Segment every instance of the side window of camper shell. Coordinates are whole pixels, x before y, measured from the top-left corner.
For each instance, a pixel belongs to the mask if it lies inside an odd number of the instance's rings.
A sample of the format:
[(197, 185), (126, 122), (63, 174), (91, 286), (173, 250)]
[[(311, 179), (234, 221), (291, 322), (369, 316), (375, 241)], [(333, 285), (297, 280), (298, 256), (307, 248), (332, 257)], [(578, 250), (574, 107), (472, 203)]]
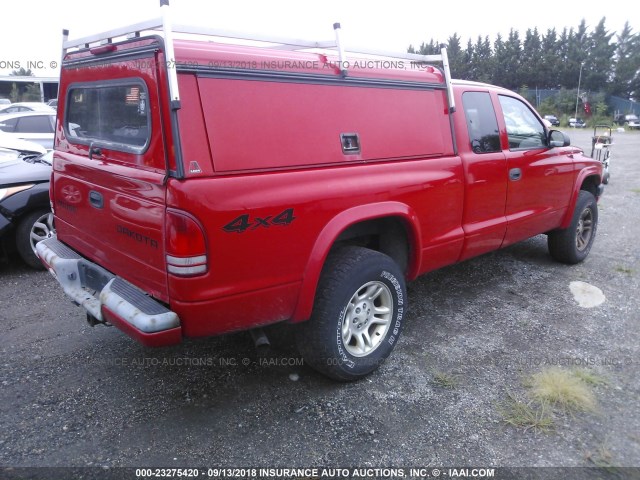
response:
[(72, 85), (67, 92), (64, 127), (67, 138), (71, 143), (91, 144), (125, 152), (142, 153), (149, 146), (151, 124), (148, 101), (149, 96), (143, 80), (133, 79), (125, 81)]

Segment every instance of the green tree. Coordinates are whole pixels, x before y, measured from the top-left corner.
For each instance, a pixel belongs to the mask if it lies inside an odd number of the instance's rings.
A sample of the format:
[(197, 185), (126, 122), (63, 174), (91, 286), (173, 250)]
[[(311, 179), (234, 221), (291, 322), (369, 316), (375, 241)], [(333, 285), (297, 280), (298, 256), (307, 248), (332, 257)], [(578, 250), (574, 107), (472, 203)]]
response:
[(10, 76), (34, 76), (34, 75), (30, 69), (25, 69), (22, 67), (20, 68), (12, 71), (9, 75)]
[(615, 66), (609, 89), (610, 93), (625, 98), (631, 98), (633, 90), (632, 86), (634, 80), (638, 75), (638, 67), (640, 64), (640, 38), (638, 34), (634, 34), (628, 22), (626, 22), (621, 33), (617, 37), (615, 56)]
[(462, 67), (464, 74), (464, 78), (468, 80), (477, 81), (477, 65), (473, 63), (472, 59), (474, 55), (474, 47), (472, 41), (469, 39), (467, 42), (467, 46), (463, 53), (463, 63)]
[(417, 51), (410, 45), (407, 53), (416, 53), (422, 55), (428, 55), (439, 54), (441, 49), (439, 43), (432, 38), (428, 43), (422, 43)]
[(516, 30), (511, 29), (507, 40), (503, 43), (495, 45), (495, 55), (496, 67), (494, 79), (498, 84), (510, 89), (514, 90), (524, 83), (522, 80), (524, 78), (520, 70), (521, 64), (521, 43), (519, 34)]
[[(32, 96), (28, 89), (29, 85), (21, 82), (12, 83), (12, 86), (10, 95), (10, 99), (12, 103), (19, 101), (24, 101), (31, 100)], [(20, 69), (14, 70), (8, 76), (34, 76), (30, 69), (24, 69), (22, 66)], [(40, 101), (40, 96), (38, 93), (36, 101)]]
[[(580, 93), (594, 94), (603, 91), (627, 98), (640, 97), (640, 35), (633, 32), (628, 22), (614, 41), (614, 33), (606, 30), (606, 16), (596, 25), (590, 32), (583, 18), (577, 28), (565, 28), (559, 33), (551, 27), (543, 36), (536, 28), (527, 29), (523, 41), (518, 31), (511, 29), (506, 40), (498, 32), (492, 46), (489, 37), (478, 37), (475, 42), (468, 38), (464, 49), (461, 37), (456, 33), (449, 37), (447, 44), (451, 70), (454, 77), (491, 83), (515, 90), (526, 84), (532, 90), (564, 88), (557, 100), (544, 100), (542, 108), (555, 108), (564, 113), (575, 112), (576, 90), (580, 81)], [(433, 40), (420, 46), (418, 53), (431, 54), (439, 52), (439, 43)], [(415, 52), (411, 45), (408, 51)]]
[(20, 97), (20, 93), (19, 91), (16, 83), (12, 83), (11, 90), (9, 98), (12, 103), (18, 102)]
[(540, 88), (558, 88), (560, 84), (560, 77), (561, 55), (556, 30), (553, 28), (547, 30), (546, 34), (542, 37), (541, 48), (541, 55), (538, 67), (540, 75)]
[(455, 78), (466, 79), (468, 78), (467, 71), (468, 66), (465, 61), (464, 54), (461, 47), (461, 38), (456, 34), (449, 37), (446, 44), (450, 67), (452, 74)]
[(498, 33), (494, 42), (493, 47), (493, 60), (491, 76), (491, 84), (501, 85), (500, 81), (501, 74), (502, 74), (501, 70), (502, 66), (501, 61), (504, 61), (506, 57), (504, 42), (500, 33)]
[(560, 80), (562, 85), (566, 87), (576, 87), (581, 79), (581, 69), (584, 74), (586, 69), (590, 69), (587, 63), (588, 58), (589, 38), (585, 21), (583, 18), (576, 32), (570, 29), (564, 45), (562, 45), (563, 55), (563, 66)]
[(614, 54), (616, 50), (616, 44), (611, 42), (613, 34), (608, 32), (605, 27), (605, 17), (603, 17), (594, 30), (588, 38), (588, 57), (587, 64), (588, 68), (583, 73), (583, 81), (584, 89), (591, 91), (596, 91), (605, 90), (608, 84), (613, 78)]
[(521, 66), (521, 78), (533, 87), (541, 87), (544, 83), (544, 79), (541, 71), (542, 55), (542, 43), (537, 28), (532, 29), (527, 29), (522, 47)]
[[(557, 43), (558, 61), (557, 80), (559, 86), (566, 86), (567, 79), (568, 75), (567, 72), (570, 68), (568, 63), (570, 57), (569, 46), (573, 39), (574, 34), (573, 29), (569, 30), (565, 27), (560, 34)], [(572, 83), (573, 81), (573, 73), (572, 76)]]
[(474, 66), (475, 80), (486, 83), (491, 83), (493, 76), (493, 54), (488, 35), (483, 40), (479, 35), (473, 48), (470, 59), (471, 59), (471, 64)]
[(33, 84), (27, 84), (24, 91), (22, 95), (22, 101), (33, 101), (38, 102), (41, 100), (40, 89), (39, 85)]

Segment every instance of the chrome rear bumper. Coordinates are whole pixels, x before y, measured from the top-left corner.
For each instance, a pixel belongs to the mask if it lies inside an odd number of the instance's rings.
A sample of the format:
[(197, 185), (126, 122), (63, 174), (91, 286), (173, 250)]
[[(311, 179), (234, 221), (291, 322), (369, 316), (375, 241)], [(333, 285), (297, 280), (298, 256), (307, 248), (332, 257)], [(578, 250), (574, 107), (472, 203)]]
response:
[(178, 315), (136, 287), (94, 263), (89, 261), (60, 241), (54, 236), (37, 244), (36, 249), (38, 255), (49, 271), (60, 284), (68, 296), (101, 323), (111, 323), (143, 343), (155, 346), (177, 343), (181, 340), (180, 321)]

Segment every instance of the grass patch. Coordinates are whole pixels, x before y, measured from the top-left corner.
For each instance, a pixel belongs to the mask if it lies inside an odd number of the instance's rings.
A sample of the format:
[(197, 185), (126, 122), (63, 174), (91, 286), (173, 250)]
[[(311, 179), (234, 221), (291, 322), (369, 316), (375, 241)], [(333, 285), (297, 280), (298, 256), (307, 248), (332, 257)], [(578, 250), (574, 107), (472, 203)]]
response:
[(554, 422), (549, 407), (544, 403), (537, 405), (530, 401), (526, 402), (518, 398), (513, 393), (508, 393), (508, 398), (499, 409), (504, 422), (517, 428), (524, 428), (525, 432), (529, 430), (546, 432), (554, 428)]
[(435, 371), (433, 374), (433, 383), (437, 386), (441, 388), (449, 389), (453, 389), (458, 386), (459, 382), (457, 375), (439, 371)]
[(595, 451), (590, 451), (585, 454), (585, 459), (597, 467), (607, 469), (611, 468), (613, 464), (614, 457), (607, 445), (603, 443), (596, 448)]
[(633, 193), (640, 194), (640, 188), (635, 188), (631, 190)]
[(596, 400), (587, 383), (570, 371), (554, 367), (542, 371), (530, 377), (531, 396), (536, 400), (542, 404), (546, 403), (570, 412), (577, 411), (594, 411), (596, 408)]
[[(608, 384), (607, 380), (591, 371), (586, 369), (565, 370), (558, 367), (551, 367), (528, 377), (523, 382), (527, 390), (525, 399), (519, 398), (514, 394), (507, 392), (507, 400), (498, 408), (504, 422), (517, 428), (523, 428), (525, 432), (529, 430), (546, 432), (554, 428), (554, 418), (559, 409), (562, 413), (587, 412), (595, 411), (597, 406), (596, 400), (590, 387)], [(607, 466), (607, 450), (603, 448), (589, 453), (591, 462), (600, 466)]]
[(634, 273), (634, 272), (632, 269), (620, 266), (617, 266), (615, 269), (616, 272), (628, 274), (630, 275)]
[(587, 385), (594, 386), (606, 385), (609, 383), (608, 380), (596, 374), (589, 370), (585, 369), (576, 369), (571, 372), (573, 376), (577, 378)]

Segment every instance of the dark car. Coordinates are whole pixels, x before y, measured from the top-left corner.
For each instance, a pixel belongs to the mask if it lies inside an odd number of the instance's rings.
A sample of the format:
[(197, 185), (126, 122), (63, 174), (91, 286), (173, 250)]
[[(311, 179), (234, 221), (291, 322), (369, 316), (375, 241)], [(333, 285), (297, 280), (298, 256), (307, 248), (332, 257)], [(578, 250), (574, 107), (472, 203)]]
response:
[(42, 269), (43, 266), (35, 252), (35, 246), (37, 242), (48, 237), (53, 230), (53, 216), (50, 209), (49, 194), (49, 183), (51, 172), (51, 162), (52, 152), (41, 154), (0, 148), (0, 257), (11, 258), (16, 252), (31, 268)]
[(544, 118), (545, 119), (553, 126), (560, 126), (560, 122), (558, 118), (554, 115), (545, 115)]
[(631, 113), (629, 114), (616, 114), (614, 118), (614, 122), (621, 126), (624, 126), (630, 129), (640, 129), (640, 122), (637, 115)]

